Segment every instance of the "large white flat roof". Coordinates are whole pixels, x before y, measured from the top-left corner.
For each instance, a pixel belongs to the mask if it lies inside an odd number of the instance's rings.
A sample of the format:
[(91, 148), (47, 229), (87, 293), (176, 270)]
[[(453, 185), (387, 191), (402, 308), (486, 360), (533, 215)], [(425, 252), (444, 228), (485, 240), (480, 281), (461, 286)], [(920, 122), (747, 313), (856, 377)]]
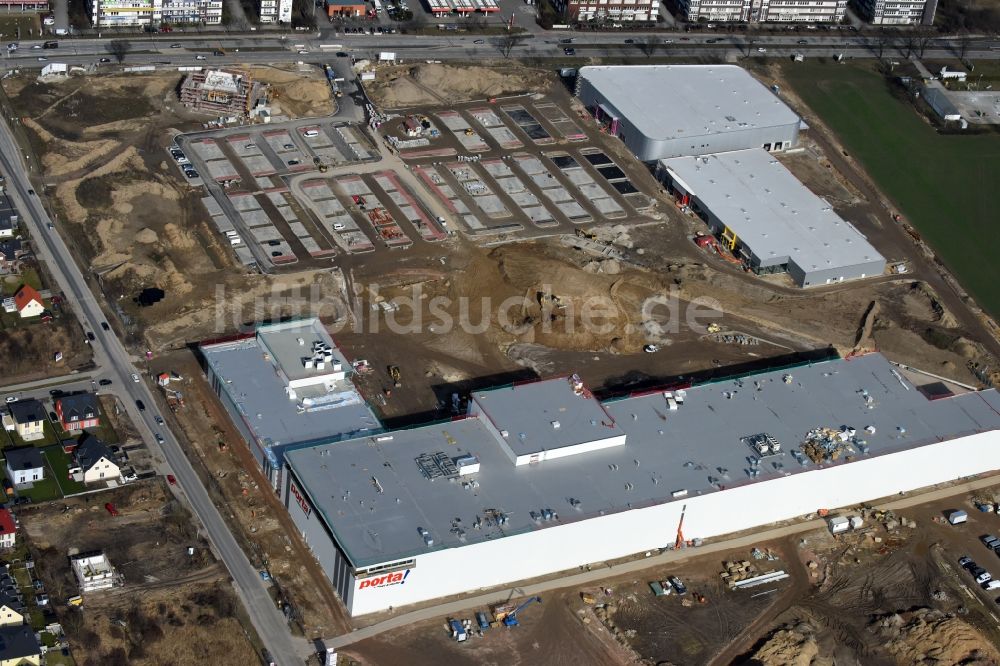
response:
[(800, 122), (800, 117), (745, 70), (735, 65), (643, 65), (639, 66), (589, 66), (579, 69), (579, 76), (586, 80), (612, 105), (647, 137), (657, 140), (667, 140), (759, 128), (782, 126)]
[(830, 205), (807, 188), (777, 160), (762, 148), (693, 157), (683, 157), (661, 160), (661, 164), (680, 179), (703, 205), (742, 240), (765, 265), (776, 259), (788, 257), (806, 273), (821, 270), (855, 265), (884, 259), (859, 231), (836, 214)]
[[(817, 464), (799, 462), (793, 453), (811, 429), (855, 427), (871, 456), (897, 452), (1000, 427), (1000, 396), (994, 389), (930, 401), (877, 353), (848, 360), (834, 360), (712, 382), (688, 388), (683, 403), (674, 411), (661, 390), (605, 403), (603, 407), (628, 437), (625, 445), (530, 465), (514, 466), (482, 415), (290, 451), (284, 457), (354, 567), (370, 566), (445, 548), (454, 548), (589, 518), (675, 500), (674, 493), (682, 490), (693, 496), (745, 483), (761, 482), (817, 468)], [(474, 454), (482, 465), (473, 475), (430, 478), (419, 463), (421, 455), (450, 459)], [(774, 437), (787, 453), (761, 462), (757, 476), (748, 473), (748, 461), (756, 455), (743, 439), (764, 432)], [(531, 413), (548, 405), (529, 392), (518, 405), (528, 424), (540, 418)], [(674, 526), (663, 527), (664, 543), (672, 542)], [(420, 530), (426, 530), (435, 541), (431, 547), (425, 545)], [(867, 454), (856, 449), (854, 459)]]

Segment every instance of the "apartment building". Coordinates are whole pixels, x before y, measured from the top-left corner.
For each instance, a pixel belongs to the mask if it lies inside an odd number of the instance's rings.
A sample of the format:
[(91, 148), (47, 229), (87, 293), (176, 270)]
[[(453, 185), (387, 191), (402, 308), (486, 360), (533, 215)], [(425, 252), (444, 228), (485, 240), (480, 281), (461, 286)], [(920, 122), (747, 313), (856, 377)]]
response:
[(565, 12), (573, 22), (604, 21), (625, 23), (636, 22), (651, 22), (656, 21), (660, 5), (659, 0), (556, 0), (556, 9), (561, 12)]
[(292, 0), (261, 0), (260, 5), (260, 23), (291, 23), (292, 9), (293, 4)]
[(689, 21), (707, 20), (713, 22), (729, 22), (733, 21), (754, 22), (795, 22), (818, 23), (840, 23), (846, 14), (847, 0), (677, 0), (685, 19)]
[(857, 0), (857, 9), (862, 18), (875, 25), (932, 25), (934, 21), (938, 0)]
[(158, 26), (162, 24), (197, 24), (216, 25), (222, 22), (222, 0), (92, 0), (89, 6), (92, 24), (96, 27), (135, 27)]

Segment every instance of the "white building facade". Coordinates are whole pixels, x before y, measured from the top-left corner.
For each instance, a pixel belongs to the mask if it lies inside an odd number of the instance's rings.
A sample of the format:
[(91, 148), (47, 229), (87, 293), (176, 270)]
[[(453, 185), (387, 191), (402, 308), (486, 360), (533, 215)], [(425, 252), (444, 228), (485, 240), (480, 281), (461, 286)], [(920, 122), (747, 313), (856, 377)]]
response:
[(90, 6), (92, 23), (96, 27), (153, 27), (165, 24), (194, 24), (217, 25), (222, 23), (222, 0), (92, 0)]
[(261, 23), (290, 23), (292, 14), (292, 0), (261, 0), (260, 5), (260, 19)]
[(936, 14), (937, 0), (858, 0), (857, 5), (862, 18), (875, 25), (932, 25)]
[(817, 23), (840, 23), (846, 14), (847, 0), (680, 0), (679, 6), (687, 21), (730, 22), (794, 22)]
[(557, 0), (557, 9), (566, 13), (571, 21), (585, 22), (598, 21), (607, 21), (613, 23), (655, 22), (660, 8), (660, 0)]

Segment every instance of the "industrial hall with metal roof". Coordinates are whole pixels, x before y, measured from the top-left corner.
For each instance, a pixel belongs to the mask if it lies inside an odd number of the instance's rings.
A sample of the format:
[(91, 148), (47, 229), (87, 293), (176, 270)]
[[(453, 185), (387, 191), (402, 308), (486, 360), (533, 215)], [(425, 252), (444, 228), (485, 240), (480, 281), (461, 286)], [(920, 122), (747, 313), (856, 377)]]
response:
[(821, 506), (836, 507), (930, 485), (1000, 465), (1000, 395), (991, 389), (932, 400), (879, 353), (846, 360), (834, 360), (600, 402), (573, 376), (473, 392), (467, 415), (454, 420), (286, 451), (288, 473), (281, 491), (290, 513), (351, 613), (356, 615), (529, 578), (663, 547), (672, 542), (681, 510), (686, 510), (685, 533), (706, 538), (800, 516)]

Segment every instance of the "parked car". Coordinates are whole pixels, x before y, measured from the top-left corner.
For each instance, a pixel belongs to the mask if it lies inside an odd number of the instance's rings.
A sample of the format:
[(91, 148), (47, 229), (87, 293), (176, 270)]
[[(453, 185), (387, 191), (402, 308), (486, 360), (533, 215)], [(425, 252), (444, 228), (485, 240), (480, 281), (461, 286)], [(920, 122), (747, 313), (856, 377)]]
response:
[(574, 56), (575, 54), (575, 49), (573, 48), (565, 48), (564, 50), (564, 54), (568, 56)]
[(160, 433), (156, 433), (155, 436), (157, 442), (161, 444), (165, 443), (164, 442), (164, 438)]
[(987, 534), (980, 537), (980, 541), (987, 547), (991, 549), (995, 549), (995, 544), (1000, 542), (1000, 538), (996, 537), (997, 536)]
[(1000, 580), (991, 580), (986, 582), (981, 585), (984, 590), (993, 590), (1000, 589)]
[(112, 385), (113, 381), (109, 379), (103, 379), (98, 382), (100, 386), (107, 386)]
[(100, 64), (101, 63), (110, 63), (111, 61), (111, 59), (107, 57), (103, 57), (99, 59)]
[(169, 474), (165, 477), (170, 485), (176, 485), (176, 479), (173, 474)]
[(686, 585), (676, 576), (669, 576), (668, 581), (675, 591), (679, 596), (685, 595), (687, 591)]
[(18, 401), (18, 397), (16, 396), (8, 396), (5, 398), (5, 402), (9, 404), (9, 403), (13, 403)]
[(970, 565), (974, 565), (976, 563), (968, 556), (963, 556), (958, 559), (958, 562), (962, 568), (966, 568)]
[(110, 327), (108, 323), (106, 322), (102, 322), (101, 325), (102, 329), (106, 331), (110, 331)]
[(140, 376), (135, 373), (131, 373), (131, 378), (133, 382), (138, 383), (140, 382)]
[(86, 334), (89, 341), (95, 341), (96, 337), (93, 332), (88, 331)]
[(145, 408), (146, 409), (143, 401), (138, 399), (135, 402), (135, 403), (140, 412), (145, 411)]

